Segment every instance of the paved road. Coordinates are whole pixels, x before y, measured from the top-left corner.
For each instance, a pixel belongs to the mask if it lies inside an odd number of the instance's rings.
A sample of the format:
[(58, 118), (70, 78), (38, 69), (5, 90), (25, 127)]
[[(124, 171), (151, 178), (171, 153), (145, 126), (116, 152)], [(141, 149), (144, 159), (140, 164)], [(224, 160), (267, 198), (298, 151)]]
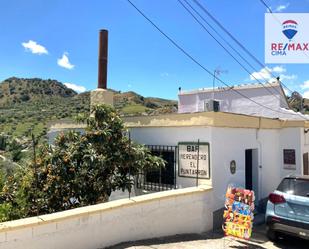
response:
[(280, 238), (278, 242), (274, 243), (268, 240), (265, 234), (265, 225), (261, 225), (254, 228), (253, 236), (250, 241), (246, 241), (238, 239), (230, 238), (225, 238), (220, 230), (213, 232), (202, 234), (197, 234), (179, 235), (170, 237), (147, 240), (135, 242), (123, 243), (109, 248), (112, 249), (203, 249), (207, 248), (212, 249), (225, 249), (229, 248), (240, 249), (275, 249), (279, 248), (286, 249), (309, 249), (309, 243), (306, 241), (300, 239), (288, 237)]

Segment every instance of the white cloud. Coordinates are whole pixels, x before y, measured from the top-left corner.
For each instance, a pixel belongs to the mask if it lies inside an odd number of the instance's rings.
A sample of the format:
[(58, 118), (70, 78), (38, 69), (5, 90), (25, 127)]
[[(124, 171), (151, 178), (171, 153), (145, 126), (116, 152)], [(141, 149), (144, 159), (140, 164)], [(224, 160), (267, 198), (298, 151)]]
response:
[(288, 8), (290, 4), (291, 3), (285, 3), (287, 4), (282, 4), (275, 7), (271, 7), (270, 5), (269, 10), (267, 7), (267, 11), (268, 13), (273, 12), (281, 12)]
[(302, 95), (303, 97), (309, 99), (309, 80), (305, 80), (307, 81), (303, 81), (305, 82), (301, 85), (300, 86), (301, 89), (305, 91), (303, 93)]
[(281, 12), (287, 8), (290, 4), (291, 3), (287, 3), (285, 4), (279, 5), (273, 10), (276, 12)]
[(68, 53), (66, 51), (64, 54), (63, 52), (62, 58), (61, 58), (57, 60), (57, 64), (61, 67), (68, 69), (72, 69), (76, 66), (72, 64), (71, 64), (68, 57)]
[(44, 54), (48, 54), (48, 53), (47, 49), (43, 46), (34, 41), (30, 40), (27, 42), (23, 42), (22, 45), (26, 50), (27, 51), (29, 51), (34, 54), (40, 54), (38, 55)]
[(80, 93), (81, 92), (85, 92), (86, 90), (87, 89), (83, 86), (78, 85), (71, 83), (64, 83), (65, 86), (74, 90), (75, 91)]
[(297, 77), (298, 76), (294, 74), (290, 75), (280, 74), (280, 80), (283, 80), (281, 81), (286, 80), (295, 80)]
[(259, 71), (257, 72), (253, 72), (250, 76), (250, 80), (260, 80), (273, 81), (276, 79), (273, 77), (273, 73), (279, 74), (280, 80), (295, 80), (297, 77), (297, 75), (293, 74), (291, 75), (287, 74), (283, 74), (287, 71), (286, 70), (284, 67), (280, 66), (276, 66), (272, 68), (267, 67), (263, 68)]
[(305, 98), (309, 99), (309, 91), (305, 91), (302, 95), (303, 98)]
[(304, 82), (300, 87), (303, 89), (309, 89), (309, 80), (308, 80), (304, 81)]
[(161, 75), (159, 76), (164, 77), (168, 77), (169, 75), (169, 73), (165, 72), (159, 74)]
[(272, 72), (271, 68), (266, 67), (264, 68), (263, 68), (259, 71), (258, 72), (254, 72), (250, 75), (250, 79), (253, 80), (267, 80), (271, 79), (271, 72)]
[(280, 66), (276, 66), (271, 69), (272, 72), (281, 73), (286, 72), (286, 69), (284, 67)]

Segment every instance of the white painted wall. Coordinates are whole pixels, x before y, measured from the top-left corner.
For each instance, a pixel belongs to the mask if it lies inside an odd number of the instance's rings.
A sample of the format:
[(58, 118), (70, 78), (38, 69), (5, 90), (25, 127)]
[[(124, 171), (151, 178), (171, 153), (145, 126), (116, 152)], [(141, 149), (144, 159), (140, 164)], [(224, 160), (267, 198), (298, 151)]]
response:
[(178, 95), (179, 100), (178, 103), (178, 112), (182, 113), (203, 112), (205, 100), (214, 99), (219, 100), (220, 104), (220, 111), (225, 112), (238, 113), (261, 116), (274, 117), (274, 115), (278, 115), (278, 113), (263, 108), (251, 101), (248, 101), (249, 98), (270, 108), (277, 110), (281, 107), (288, 108), (285, 96), (279, 84), (275, 84), (270, 87), (264, 88), (259, 85), (250, 85), (238, 87), (236, 86), (237, 91), (248, 97), (246, 98), (229, 88), (215, 88), (215, 91), (209, 90), (200, 90), (189, 92), (183, 92)]
[(303, 146), (302, 129), (300, 128), (286, 128), (281, 130), (280, 135), (280, 140), (281, 156), (280, 161), (283, 169), (283, 149), (295, 149), (296, 153), (296, 170), (290, 170), (282, 169), (281, 172), (281, 177), (283, 177), (290, 174), (298, 174), (298, 175), (302, 173), (302, 168), (303, 160), (302, 156), (303, 152)]
[[(217, 199), (217, 203), (222, 202), (228, 184), (232, 184), (245, 186), (245, 149), (257, 149), (258, 153), (258, 164), (254, 164), (253, 174), (255, 171), (258, 175), (259, 190), (257, 195), (259, 199), (266, 198), (279, 184), (284, 176), (291, 174), (300, 174), (302, 166), (302, 157), (300, 128), (270, 129), (249, 129), (213, 128), (212, 133), (212, 139), (213, 163), (212, 168), (214, 195)], [(287, 170), (283, 168), (283, 149), (295, 149), (296, 153), (296, 170)], [(237, 165), (236, 175), (230, 174), (229, 166), (231, 160), (235, 160)]]
[[(254, 172), (258, 172), (258, 182), (259, 188), (257, 196), (261, 199), (267, 197), (279, 184), (282, 178), (290, 174), (302, 174), (303, 160), (302, 156), (304, 152), (309, 152), (308, 135), (303, 132), (304, 128), (264, 129), (224, 128), (196, 126), (194, 127), (151, 127), (131, 128), (131, 138), (140, 143), (147, 145), (164, 145), (177, 146), (179, 142), (192, 142), (200, 139), (200, 142), (208, 142), (210, 145), (210, 181), (200, 180), (199, 184), (208, 184), (212, 183), (215, 195), (215, 204), (218, 208), (223, 206), (225, 192), (228, 185), (233, 184), (245, 187), (245, 149), (256, 149), (258, 152), (258, 162), (255, 166)], [(295, 149), (296, 153), (296, 170), (287, 170), (283, 168), (283, 149)], [(178, 156), (176, 152), (176, 180), (178, 188), (190, 187), (196, 185), (196, 179), (192, 178), (178, 177)], [(229, 168), (231, 160), (235, 160), (237, 165), (236, 174), (232, 175)], [(113, 193), (111, 200), (128, 197), (128, 193)], [(139, 193), (132, 193), (133, 196)]]
[[(308, 129), (301, 128), (300, 130), (301, 134), (302, 144), (302, 154), (307, 153), (309, 153), (309, 132), (305, 133)], [(301, 171), (302, 175), (304, 171), (303, 170), (303, 165), (302, 163)]]
[(259, 196), (262, 200), (262, 198), (266, 198), (269, 194), (271, 192), (277, 187), (281, 180), (281, 171), (283, 167), (281, 163), (280, 158), (283, 153), (280, 149), (280, 136), (281, 130), (275, 129), (264, 129), (257, 131), (257, 133), (259, 148), (262, 153), (260, 153), (259, 158), (260, 165), (261, 167), (259, 171)]
[[(176, 145), (181, 141), (194, 141), (209, 142), (210, 146), (210, 172), (214, 195), (214, 202), (215, 208), (221, 208), (224, 204), (226, 188), (230, 184), (245, 187), (245, 149), (253, 149), (258, 153), (253, 156), (258, 160), (254, 165), (253, 171), (258, 174), (257, 181), (253, 183), (259, 185), (257, 195), (259, 199), (266, 198), (279, 184), (282, 178), (289, 174), (297, 174), (301, 173), (302, 166), (303, 140), (301, 134), (301, 128), (267, 129), (226, 128), (212, 127), (162, 127), (158, 128), (135, 128), (131, 129), (131, 135), (134, 140), (147, 145)], [(285, 170), (283, 167), (283, 149), (296, 149), (296, 170)], [(177, 176), (177, 183), (178, 187), (183, 187), (194, 186), (196, 183), (195, 179), (185, 178)], [(230, 161), (236, 160), (236, 172), (233, 176), (230, 172)], [(309, 146), (305, 147), (309, 150)], [(176, 168), (178, 171), (178, 163)]]
[(0, 223), (0, 249), (67, 249), (71, 248), (78, 249), (92, 249), (101, 248), (127, 241), (132, 241), (157, 237), (188, 233), (199, 233), (211, 230), (212, 226), (212, 190), (208, 187), (193, 188), (167, 191), (133, 198), (105, 203), (42, 216), (19, 220), (11, 222)]
[[(254, 149), (258, 148), (258, 144), (256, 140), (256, 129), (221, 128), (213, 128), (212, 137), (213, 138), (212, 143), (213, 158), (212, 159), (212, 179), (215, 203), (216, 209), (222, 208), (224, 203), (227, 186), (231, 184), (236, 186), (245, 187), (245, 149)], [(232, 160), (236, 160), (236, 172), (233, 176), (230, 171), (230, 163)]]
[[(179, 142), (197, 142), (199, 138), (201, 142), (211, 142), (211, 127), (161, 127), (159, 128), (134, 128), (130, 129), (132, 139), (142, 144), (149, 145), (164, 145), (177, 146)], [(176, 176), (177, 187), (180, 188), (195, 186), (196, 184), (196, 179), (192, 178), (178, 177), (178, 156), (176, 152), (176, 171), (177, 169)], [(210, 145), (210, 166), (211, 164), (212, 152), (212, 148)], [(208, 182), (204, 180), (200, 180), (199, 183), (202, 184)]]

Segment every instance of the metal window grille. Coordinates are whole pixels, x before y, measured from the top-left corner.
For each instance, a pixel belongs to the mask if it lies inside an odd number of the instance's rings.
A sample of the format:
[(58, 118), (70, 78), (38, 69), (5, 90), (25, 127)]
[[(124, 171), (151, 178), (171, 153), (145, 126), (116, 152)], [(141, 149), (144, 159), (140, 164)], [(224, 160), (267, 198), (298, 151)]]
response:
[(154, 156), (159, 156), (165, 160), (166, 164), (164, 168), (153, 170), (146, 170), (138, 174), (137, 179), (137, 188), (143, 189), (149, 191), (161, 191), (168, 190), (176, 188), (176, 156), (177, 146), (153, 145), (146, 145)]

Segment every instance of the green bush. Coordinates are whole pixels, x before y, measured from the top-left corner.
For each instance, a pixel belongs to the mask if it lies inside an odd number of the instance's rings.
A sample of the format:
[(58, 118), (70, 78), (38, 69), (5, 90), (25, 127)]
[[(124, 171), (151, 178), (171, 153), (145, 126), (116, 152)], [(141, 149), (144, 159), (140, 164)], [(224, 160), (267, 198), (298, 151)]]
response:
[(79, 120), (87, 124), (86, 132), (82, 134), (73, 131), (58, 135), (53, 146), (43, 145), (38, 148), (36, 160), (25, 168), (21, 168), (11, 177), (6, 180), (0, 195), (0, 209), (2, 220), (7, 220), (40, 214), (44, 214), (107, 201), (112, 191), (117, 190), (131, 190), (133, 183), (132, 176), (136, 175), (140, 170), (163, 167), (165, 162), (160, 158), (152, 155), (148, 149), (141, 145), (134, 143), (124, 135), (126, 131), (123, 122), (114, 109), (108, 106), (97, 106), (92, 110), (93, 115), (86, 118), (80, 116)]

